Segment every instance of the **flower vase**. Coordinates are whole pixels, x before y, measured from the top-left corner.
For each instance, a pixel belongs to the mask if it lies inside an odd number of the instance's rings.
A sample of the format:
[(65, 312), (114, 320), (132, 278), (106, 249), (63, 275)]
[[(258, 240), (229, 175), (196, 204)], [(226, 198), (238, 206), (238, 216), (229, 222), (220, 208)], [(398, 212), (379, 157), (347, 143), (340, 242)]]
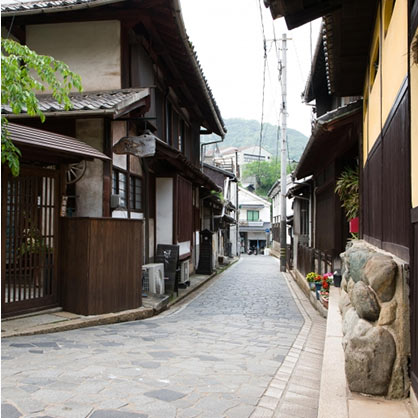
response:
[(316, 289), (315, 283), (313, 282), (308, 282), (310, 290), (313, 291)]
[(322, 283), (320, 282), (315, 282), (316, 297), (318, 301), (320, 298), (320, 291), (322, 287)]

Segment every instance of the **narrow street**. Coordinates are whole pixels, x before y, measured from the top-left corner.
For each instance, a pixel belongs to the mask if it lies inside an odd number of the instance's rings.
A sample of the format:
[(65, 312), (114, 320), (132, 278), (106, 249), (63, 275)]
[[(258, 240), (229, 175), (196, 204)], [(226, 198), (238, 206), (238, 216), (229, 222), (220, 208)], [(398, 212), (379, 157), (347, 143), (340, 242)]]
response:
[(152, 319), (84, 329), (54, 334), (4, 339), (2, 343), (2, 416), (19, 417), (19, 410), (23, 416), (76, 417), (212, 417), (250, 417), (304, 325), (304, 318), (298, 308), (275, 258), (266, 256), (243, 256), (239, 262), (227, 270), (204, 291), (191, 300)]

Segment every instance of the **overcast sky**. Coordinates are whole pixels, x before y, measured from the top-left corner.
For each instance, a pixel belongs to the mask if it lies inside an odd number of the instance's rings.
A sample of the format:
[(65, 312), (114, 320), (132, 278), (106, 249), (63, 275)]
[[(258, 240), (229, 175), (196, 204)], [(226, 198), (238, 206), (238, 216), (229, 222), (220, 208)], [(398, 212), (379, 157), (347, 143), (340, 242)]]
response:
[[(195, 48), (204, 73), (211, 88), (223, 118), (235, 117), (260, 121), (262, 112), (263, 70), (264, 59), (263, 38), (259, 0), (181, 0), (182, 11), (187, 32)], [(273, 21), (269, 10), (264, 7), (263, 0), (261, 0), (265, 36), (267, 40), (268, 62), (265, 79), (264, 121), (275, 125), (280, 117), (280, 107), (281, 95), (278, 77), (277, 56), (274, 43), (273, 24), (277, 40), (281, 38), (283, 33), (293, 40), (288, 42), (288, 128), (297, 129), (309, 137), (311, 124), (311, 107), (302, 103), (301, 96), (310, 72), (311, 54), (310, 28), (309, 24), (288, 32), (283, 18)], [(312, 23), (312, 52), (315, 48), (320, 24), (319, 20)]]

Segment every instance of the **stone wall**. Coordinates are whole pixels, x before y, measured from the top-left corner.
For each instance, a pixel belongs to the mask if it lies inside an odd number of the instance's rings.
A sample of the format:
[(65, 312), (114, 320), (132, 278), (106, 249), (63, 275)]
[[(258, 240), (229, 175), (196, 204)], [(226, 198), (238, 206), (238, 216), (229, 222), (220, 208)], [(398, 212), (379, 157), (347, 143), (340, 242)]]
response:
[(410, 353), (409, 330), (409, 290), (406, 279), (408, 270), (405, 262), (361, 240), (354, 240), (347, 247), (346, 251), (341, 254), (343, 278), (341, 288), (340, 308), (343, 318), (343, 346), (345, 354), (345, 370), (350, 390), (371, 395), (380, 395), (390, 399), (407, 397), (409, 388), (408, 361)]

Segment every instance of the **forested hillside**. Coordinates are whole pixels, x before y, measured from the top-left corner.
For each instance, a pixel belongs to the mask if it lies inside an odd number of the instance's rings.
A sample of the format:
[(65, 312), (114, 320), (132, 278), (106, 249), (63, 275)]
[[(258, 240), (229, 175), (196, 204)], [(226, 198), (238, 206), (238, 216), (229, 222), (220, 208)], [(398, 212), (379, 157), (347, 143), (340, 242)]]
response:
[[(232, 118), (224, 120), (227, 128), (227, 133), (223, 142), (219, 144), (220, 148), (233, 146), (238, 147), (259, 145), (260, 136), (260, 122), (253, 120), (249, 120)], [(288, 129), (288, 141), (289, 159), (299, 161), (308, 140), (308, 138), (299, 131), (292, 129)], [(263, 129), (263, 134), (262, 147), (269, 151), (275, 158), (276, 154), (280, 158), (280, 146), (278, 149), (277, 126), (265, 122)], [(220, 137), (211, 134), (204, 139), (205, 142), (215, 140)]]

